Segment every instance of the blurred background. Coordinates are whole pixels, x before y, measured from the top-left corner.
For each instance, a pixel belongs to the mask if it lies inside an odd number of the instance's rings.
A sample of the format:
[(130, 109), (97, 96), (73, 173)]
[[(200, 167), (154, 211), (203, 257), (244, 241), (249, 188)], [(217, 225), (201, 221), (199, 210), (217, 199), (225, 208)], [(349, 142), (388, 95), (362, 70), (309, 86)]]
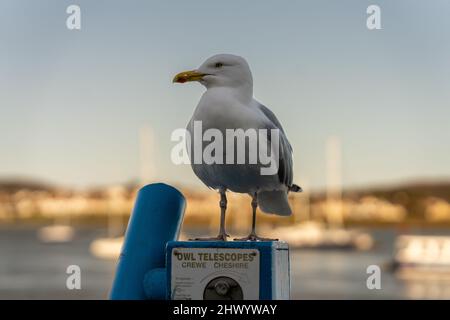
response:
[[(81, 30), (68, 30), (66, 25), (68, 1), (0, 0), (0, 299), (107, 299), (123, 236), (138, 188), (150, 182), (161, 181), (177, 186), (188, 199), (181, 239), (217, 232), (219, 216), (218, 195), (201, 184), (188, 165), (173, 165), (169, 154), (176, 143), (170, 140), (173, 130), (185, 127), (204, 88), (197, 84), (178, 86), (170, 82), (175, 73), (197, 67), (208, 57), (217, 53), (233, 53), (246, 57), (253, 71), (255, 96), (278, 115), (294, 148), (295, 180), (305, 192), (291, 196), (294, 216), (286, 218), (258, 214), (260, 235), (276, 237), (291, 243), (292, 299), (450, 299), (450, 102), (450, 19), (450, 3), (444, 0), (424, 1), (244, 1), (76, 1), (81, 9)], [(233, 236), (247, 235), (251, 224), (250, 197), (229, 193), (228, 230)], [(81, 290), (66, 290), (67, 265), (80, 265), (82, 274)], [(366, 8), (372, 4), (380, 5), (382, 30), (368, 30)], [(366, 285), (368, 265), (381, 267), (381, 290), (369, 290)]]

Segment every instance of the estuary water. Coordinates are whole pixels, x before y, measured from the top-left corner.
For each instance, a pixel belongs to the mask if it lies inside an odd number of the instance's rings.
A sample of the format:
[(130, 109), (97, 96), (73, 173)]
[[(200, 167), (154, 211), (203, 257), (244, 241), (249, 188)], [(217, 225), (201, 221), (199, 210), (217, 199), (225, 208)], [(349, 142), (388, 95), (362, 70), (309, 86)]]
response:
[[(116, 261), (101, 260), (92, 256), (89, 251), (89, 246), (92, 240), (105, 234), (105, 231), (92, 228), (77, 229), (74, 241), (66, 244), (43, 244), (36, 239), (36, 229), (32, 227), (0, 227), (0, 299), (107, 299), (115, 271)], [(372, 230), (376, 243), (373, 250), (365, 252), (338, 250), (291, 250), (291, 298), (297, 299), (450, 299), (450, 281), (443, 279), (425, 279), (403, 280), (397, 277), (390, 269), (393, 243), (398, 232), (392, 229)], [(81, 267), (81, 290), (67, 290), (66, 285), (66, 267), (75, 264)], [(381, 289), (368, 289), (366, 283), (368, 277), (367, 270), (368, 265), (378, 265), (381, 269)], [(450, 234), (450, 232), (440, 230), (431, 233)]]

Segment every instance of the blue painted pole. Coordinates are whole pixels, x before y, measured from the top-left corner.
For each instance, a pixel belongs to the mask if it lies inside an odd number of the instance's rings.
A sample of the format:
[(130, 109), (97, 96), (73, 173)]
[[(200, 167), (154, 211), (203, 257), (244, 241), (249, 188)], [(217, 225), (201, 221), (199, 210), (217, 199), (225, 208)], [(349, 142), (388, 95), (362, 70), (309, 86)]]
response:
[(144, 288), (147, 298), (151, 300), (163, 300), (167, 299), (168, 292), (167, 283), (167, 268), (156, 268), (158, 269), (153, 269), (146, 273), (144, 281)]
[(139, 190), (133, 211), (128, 225), (111, 292), (110, 298), (114, 300), (126, 299), (135, 300), (147, 299), (144, 287), (144, 279), (147, 272), (153, 269), (165, 267), (165, 246), (168, 241), (173, 241), (178, 238), (185, 207), (185, 199), (179, 191), (169, 185), (158, 183), (147, 185)]

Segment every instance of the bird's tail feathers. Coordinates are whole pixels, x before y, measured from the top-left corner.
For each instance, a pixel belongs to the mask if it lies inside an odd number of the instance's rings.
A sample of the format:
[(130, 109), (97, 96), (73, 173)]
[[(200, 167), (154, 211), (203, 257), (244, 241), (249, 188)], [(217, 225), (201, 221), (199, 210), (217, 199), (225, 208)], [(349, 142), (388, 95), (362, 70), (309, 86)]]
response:
[(293, 184), (289, 187), (289, 191), (292, 192), (301, 192), (304, 190), (301, 187), (295, 184)]
[(285, 216), (288, 216), (292, 214), (292, 210), (291, 209), (288, 202), (287, 192), (282, 190), (277, 190), (273, 191), (262, 191), (258, 193), (258, 204), (260, 208), (263, 212)]

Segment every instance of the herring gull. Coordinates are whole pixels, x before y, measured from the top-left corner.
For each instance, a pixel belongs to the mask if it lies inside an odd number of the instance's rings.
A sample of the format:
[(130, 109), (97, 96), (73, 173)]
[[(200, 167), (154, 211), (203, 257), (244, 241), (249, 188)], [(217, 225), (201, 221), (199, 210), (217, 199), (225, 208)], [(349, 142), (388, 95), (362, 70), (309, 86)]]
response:
[[(207, 89), (202, 96), (187, 127), (190, 137), (193, 141), (188, 141), (188, 151), (193, 171), (202, 182), (209, 187), (219, 191), (221, 214), (219, 235), (213, 238), (198, 238), (197, 240), (226, 240), (227, 236), (225, 229), (225, 214), (227, 206), (226, 191), (249, 194), (252, 199), (252, 228), (249, 236), (238, 240), (247, 240), (254, 241), (271, 239), (262, 238), (256, 235), (256, 210), (258, 206), (263, 212), (285, 216), (291, 215), (292, 212), (288, 202), (288, 192), (300, 192), (301, 188), (293, 183), (293, 172), (292, 149), (282, 125), (273, 112), (253, 98), (253, 79), (249, 66), (245, 59), (239, 56), (228, 54), (219, 54), (208, 58), (197, 70), (181, 72), (174, 77), (173, 82), (182, 83), (193, 81), (198, 81)], [(220, 133), (224, 136), (223, 147), (218, 147), (212, 154), (217, 161), (194, 161), (194, 143), (200, 143), (202, 153), (206, 150), (208, 143), (203, 136), (195, 133), (196, 122), (201, 124), (201, 129), (205, 132), (210, 128), (214, 134)], [(238, 153), (238, 143), (226, 139), (230, 130), (240, 130), (246, 134), (248, 129), (257, 130), (267, 135), (244, 135), (245, 161), (237, 161), (239, 156), (228, 154), (232, 152)], [(259, 159), (255, 162), (251, 160), (252, 143), (257, 143), (257, 150), (270, 149), (270, 159), (277, 157), (277, 166), (275, 171), (270, 174), (262, 174), (262, 168), (268, 168), (268, 163)], [(271, 146), (277, 130), (276, 150)], [(227, 148), (231, 142), (231, 149)], [(217, 141), (218, 137), (212, 134)]]

